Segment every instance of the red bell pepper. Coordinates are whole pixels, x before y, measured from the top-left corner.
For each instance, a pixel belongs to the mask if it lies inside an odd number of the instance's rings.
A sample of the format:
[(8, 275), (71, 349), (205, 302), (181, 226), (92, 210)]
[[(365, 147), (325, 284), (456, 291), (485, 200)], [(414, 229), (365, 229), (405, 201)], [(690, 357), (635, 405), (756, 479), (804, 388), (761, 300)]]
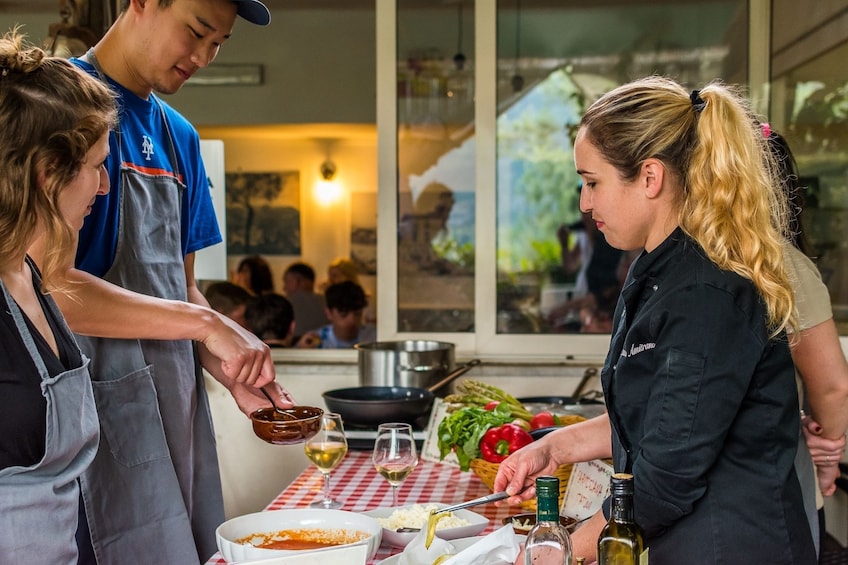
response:
[(533, 439), (528, 432), (518, 426), (508, 423), (499, 427), (491, 428), (484, 434), (479, 446), (483, 459), (489, 462), (495, 463), (499, 463), (506, 459), (509, 455), (526, 445), (532, 443)]

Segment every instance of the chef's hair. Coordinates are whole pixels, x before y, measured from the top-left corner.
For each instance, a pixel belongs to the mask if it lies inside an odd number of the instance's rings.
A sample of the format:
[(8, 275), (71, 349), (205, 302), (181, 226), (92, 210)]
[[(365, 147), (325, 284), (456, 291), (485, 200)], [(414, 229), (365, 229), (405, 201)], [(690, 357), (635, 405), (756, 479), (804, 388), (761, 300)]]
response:
[(580, 123), (585, 136), (618, 171), (621, 179), (626, 182), (636, 179), (644, 162), (650, 158), (658, 159), (679, 187), (679, 224), (686, 233), (699, 243), (710, 260), (722, 269), (732, 271), (752, 281), (766, 304), (770, 329), (774, 335), (787, 328), (797, 329), (793, 294), (783, 264), (783, 247), (787, 231), (787, 206), (777, 178), (776, 166), (763, 136), (745, 99), (733, 89), (719, 82), (710, 83), (699, 91), (688, 92), (674, 80), (652, 75), (619, 87), (604, 95), (587, 110)]
[(74, 250), (75, 230), (64, 218), (59, 207), (59, 195), (78, 175), (87, 153), (96, 142), (116, 124), (117, 117), (114, 97), (108, 87), (84, 72), (66, 59), (47, 56), (42, 49), (27, 44), (16, 28), (0, 37), (0, 131), (4, 132), (0, 149), (0, 257), (18, 256), (31, 242), (37, 226), (42, 226), (45, 231), (45, 256), (41, 266), (46, 289), (56, 289), (49, 278)]

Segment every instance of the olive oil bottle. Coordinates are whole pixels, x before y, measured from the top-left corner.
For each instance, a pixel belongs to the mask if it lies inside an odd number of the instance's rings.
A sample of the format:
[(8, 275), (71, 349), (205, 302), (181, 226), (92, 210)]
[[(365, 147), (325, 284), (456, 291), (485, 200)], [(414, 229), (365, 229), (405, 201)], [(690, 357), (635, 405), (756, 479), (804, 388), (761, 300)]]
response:
[(648, 565), (648, 548), (645, 546), (643, 532), (636, 522), (633, 497), (634, 493), (633, 475), (624, 473), (617, 473), (611, 477), (611, 514), (608, 522), (603, 529), (598, 540), (598, 565)]
[(525, 544), (524, 565), (572, 565), (572, 546), (570, 537), (566, 529), (559, 522), (559, 479), (555, 477), (537, 477), (536, 482), (537, 504), (537, 516), (536, 523), (528, 534)]

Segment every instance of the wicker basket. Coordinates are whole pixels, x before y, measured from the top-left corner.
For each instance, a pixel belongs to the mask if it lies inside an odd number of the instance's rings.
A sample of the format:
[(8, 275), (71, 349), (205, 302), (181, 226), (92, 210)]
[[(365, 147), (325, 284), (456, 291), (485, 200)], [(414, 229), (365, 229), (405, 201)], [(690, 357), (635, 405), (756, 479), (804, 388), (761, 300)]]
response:
[[(499, 467), (499, 463), (493, 463), (480, 459), (472, 459), (470, 463), (470, 468), (482, 481), (490, 490), (493, 490), (494, 481)], [(572, 464), (560, 466), (556, 471), (555, 476), (560, 479), (559, 488), (560, 506), (564, 497), (568, 482), (572, 469)], [(521, 507), (531, 511), (535, 511), (537, 506), (535, 498), (520, 503)]]
[[(486, 461), (478, 458), (470, 461), (470, 468), (482, 481), (490, 490), (493, 490), (495, 478), (498, 472), (499, 464)], [(554, 474), (559, 480), (559, 499), (560, 505), (562, 504), (570, 475), (572, 470), (572, 464), (560, 466)], [(578, 415), (558, 415), (560, 422), (564, 426), (575, 424), (586, 420), (585, 417)], [(531, 499), (521, 503), (521, 507), (532, 511), (536, 511), (536, 499)]]

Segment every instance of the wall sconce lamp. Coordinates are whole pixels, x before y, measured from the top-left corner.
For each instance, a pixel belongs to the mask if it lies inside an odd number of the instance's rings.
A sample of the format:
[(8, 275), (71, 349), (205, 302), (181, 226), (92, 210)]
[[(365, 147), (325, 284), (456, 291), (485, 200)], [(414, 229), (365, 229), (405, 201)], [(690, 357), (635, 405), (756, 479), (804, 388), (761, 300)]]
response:
[(315, 195), (318, 202), (324, 206), (328, 206), (338, 202), (342, 196), (342, 190), (339, 182), (334, 180), (337, 168), (334, 162), (329, 157), (319, 166), (320, 178), (316, 185), (316, 190)]
[(322, 178), (326, 181), (332, 181), (336, 173), (337, 168), (334, 162), (328, 158), (320, 166), (320, 173)]

